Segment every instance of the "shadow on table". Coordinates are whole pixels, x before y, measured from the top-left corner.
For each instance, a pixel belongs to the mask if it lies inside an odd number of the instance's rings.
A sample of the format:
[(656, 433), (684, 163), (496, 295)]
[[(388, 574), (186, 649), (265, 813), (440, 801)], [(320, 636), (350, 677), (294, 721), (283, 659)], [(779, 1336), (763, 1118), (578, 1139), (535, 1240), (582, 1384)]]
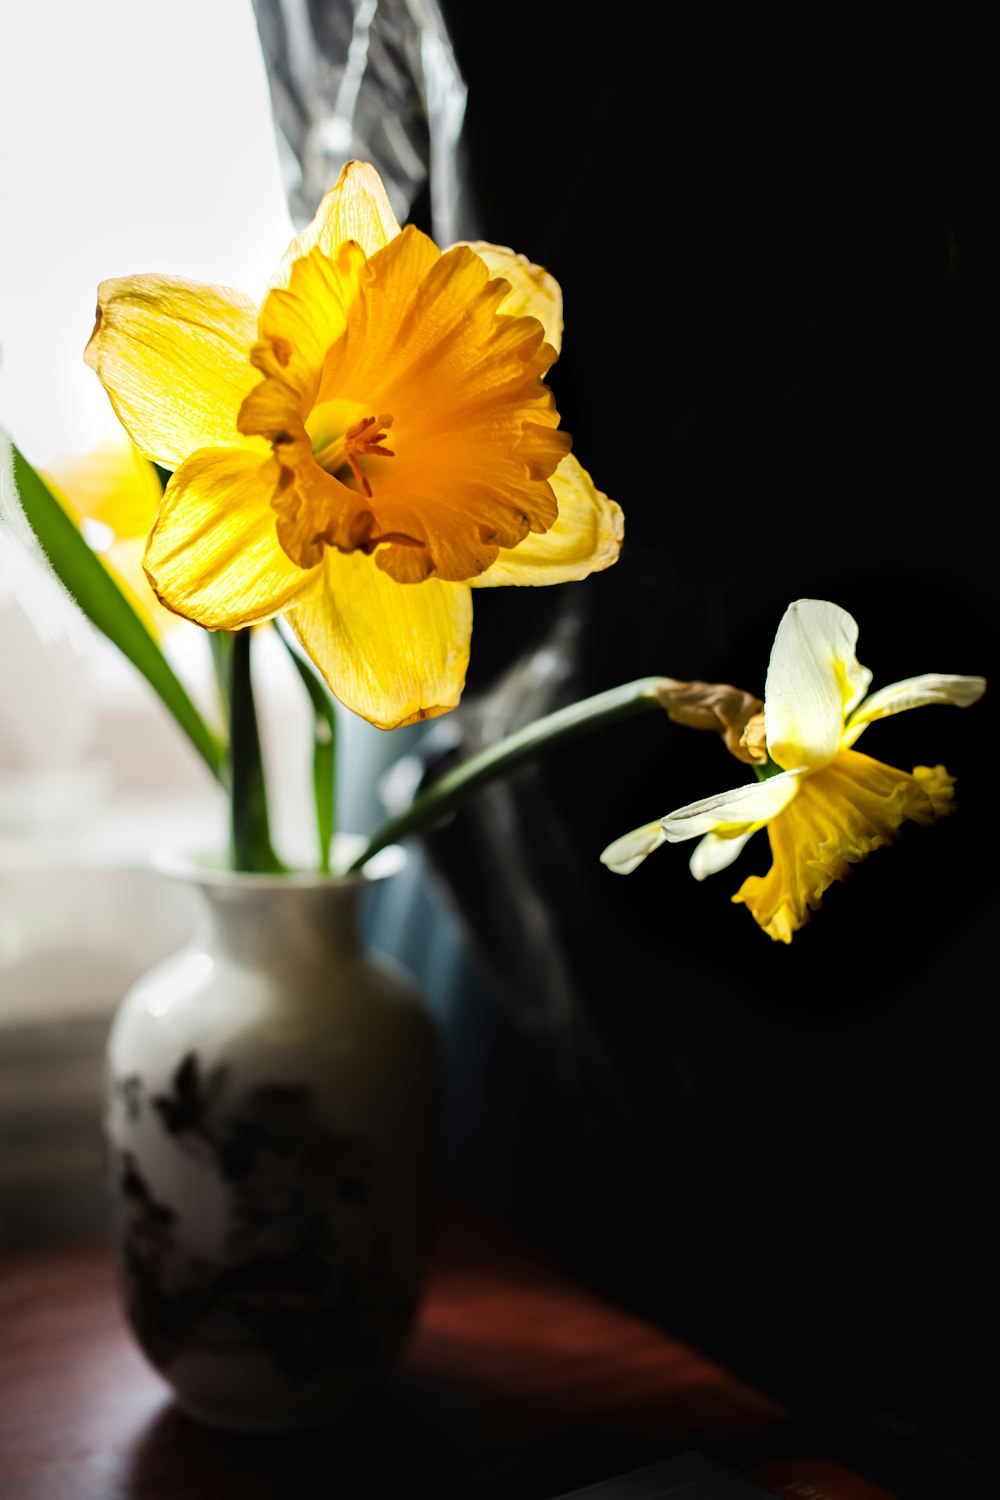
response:
[(165, 1495), (214, 1500), (312, 1500), (327, 1492), (345, 1497), (407, 1494), (416, 1483), (436, 1500), (500, 1499), (543, 1500), (666, 1456), (672, 1448), (662, 1431), (636, 1431), (634, 1424), (534, 1423), (514, 1401), (499, 1409), (494, 1398), (487, 1409), (478, 1395), (458, 1385), (434, 1385), (412, 1376), (395, 1376), (353, 1401), (336, 1420), (317, 1429), (272, 1435), (229, 1433), (202, 1426), (172, 1405), (158, 1412), (138, 1442), (123, 1494), (131, 1500), (148, 1500)]

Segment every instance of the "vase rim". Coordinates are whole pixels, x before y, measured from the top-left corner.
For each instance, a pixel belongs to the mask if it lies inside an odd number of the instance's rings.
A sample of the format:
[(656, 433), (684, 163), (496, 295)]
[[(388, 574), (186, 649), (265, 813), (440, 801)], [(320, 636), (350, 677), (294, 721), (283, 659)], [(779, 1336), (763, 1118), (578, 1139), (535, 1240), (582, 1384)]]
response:
[(169, 878), (184, 880), (206, 886), (248, 889), (298, 889), (366, 886), (400, 872), (407, 862), (406, 850), (400, 845), (389, 845), (376, 852), (360, 871), (347, 872), (346, 868), (363, 848), (366, 841), (363, 835), (340, 833), (334, 839), (334, 869), (329, 873), (295, 867), (279, 873), (234, 870), (227, 864), (227, 853), (216, 845), (203, 847), (187, 845), (162, 844), (151, 850), (150, 863), (156, 872)]

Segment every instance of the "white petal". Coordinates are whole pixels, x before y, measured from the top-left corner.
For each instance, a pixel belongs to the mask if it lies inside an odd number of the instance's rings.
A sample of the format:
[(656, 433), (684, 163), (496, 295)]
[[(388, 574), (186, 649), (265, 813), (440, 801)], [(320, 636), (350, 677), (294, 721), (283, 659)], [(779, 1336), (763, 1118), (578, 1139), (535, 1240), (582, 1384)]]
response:
[(733, 863), (755, 830), (751, 830), (725, 839), (713, 833), (707, 834), (696, 846), (689, 863), (690, 870), (695, 879), (699, 881), (726, 868)]
[(667, 841), (659, 821), (648, 824), (622, 836), (607, 846), (600, 856), (601, 862), (616, 873), (625, 874), (631, 873), (650, 853)]
[(900, 681), (882, 688), (863, 701), (850, 719), (844, 737), (844, 745), (853, 745), (868, 723), (915, 707), (942, 704), (964, 707), (974, 703), (985, 693), (986, 679), (980, 676), (961, 676), (931, 673)]
[(765, 728), (768, 751), (774, 761), (786, 769), (803, 765), (815, 768), (826, 765), (840, 747), (845, 717), (861, 700), (871, 680), (871, 672), (859, 664), (855, 652), (859, 626), (848, 612), (828, 601), (801, 599), (791, 604), (780, 622), (771, 653), (765, 689)]
[(661, 826), (668, 842), (678, 842), (709, 833), (725, 832), (731, 836), (755, 831), (780, 812), (796, 796), (801, 770), (792, 770), (687, 805), (661, 819)]

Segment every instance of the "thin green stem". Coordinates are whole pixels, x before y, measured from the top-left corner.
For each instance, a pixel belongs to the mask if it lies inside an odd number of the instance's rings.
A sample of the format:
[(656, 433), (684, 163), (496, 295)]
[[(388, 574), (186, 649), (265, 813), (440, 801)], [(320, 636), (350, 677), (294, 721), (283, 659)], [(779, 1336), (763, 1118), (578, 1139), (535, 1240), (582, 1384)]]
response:
[(274, 622), (278, 634), (286, 648), (310, 699), (313, 713), (313, 791), (319, 853), (319, 870), (327, 875), (331, 868), (331, 849), (336, 827), (337, 722), (335, 701), (325, 683), (305, 656), (288, 627), (279, 617)]
[(415, 796), (407, 808), (383, 822), (369, 837), (363, 850), (348, 867), (349, 872), (358, 872), (372, 856), (385, 846), (424, 830), (458, 808), (484, 786), (507, 775), (524, 764), (538, 760), (566, 744), (650, 709), (663, 709), (663, 702), (658, 693), (665, 679), (652, 677), (630, 682), (555, 711), (476, 753)]
[(236, 870), (254, 872), (279, 873), (285, 869), (271, 845), (265, 779), (251, 677), (251, 629), (234, 632), (231, 644), (229, 702), (231, 728), (230, 751), (231, 866)]
[(207, 631), (219, 712), (227, 737), (231, 727), (230, 698), (231, 672), (231, 658), (233, 639), (232, 633), (221, 630)]

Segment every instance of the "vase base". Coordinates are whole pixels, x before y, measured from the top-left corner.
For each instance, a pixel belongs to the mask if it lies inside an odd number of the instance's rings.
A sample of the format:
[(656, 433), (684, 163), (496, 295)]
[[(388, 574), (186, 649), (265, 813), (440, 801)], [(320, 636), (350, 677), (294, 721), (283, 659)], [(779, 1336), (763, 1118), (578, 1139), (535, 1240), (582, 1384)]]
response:
[(215, 1431), (247, 1434), (272, 1435), (305, 1431), (335, 1424), (354, 1403), (359, 1392), (370, 1384), (370, 1380), (363, 1380), (321, 1404), (286, 1409), (279, 1411), (239, 1411), (224, 1407), (198, 1403), (174, 1393), (174, 1405), (178, 1412), (198, 1425)]

